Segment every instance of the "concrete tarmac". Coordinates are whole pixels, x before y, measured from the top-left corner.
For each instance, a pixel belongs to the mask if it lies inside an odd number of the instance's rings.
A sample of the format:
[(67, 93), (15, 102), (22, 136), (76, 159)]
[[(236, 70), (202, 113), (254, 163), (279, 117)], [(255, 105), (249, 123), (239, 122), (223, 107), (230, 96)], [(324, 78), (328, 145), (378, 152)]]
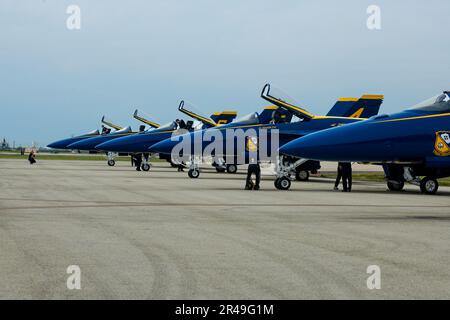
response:
[[(271, 177), (264, 177), (261, 191), (244, 191), (244, 171), (234, 174), (218, 174), (209, 169), (194, 180), (162, 163), (155, 164), (150, 172), (137, 172), (126, 162), (118, 162), (116, 167), (108, 167), (105, 162), (83, 161), (41, 161), (32, 166), (21, 160), (0, 160), (0, 299), (316, 299), (395, 299), (450, 298), (450, 188), (441, 187), (436, 196), (421, 195), (416, 186), (409, 186), (401, 193), (387, 192), (385, 184), (356, 182), (352, 193), (333, 192), (330, 179), (313, 178), (308, 182), (294, 182), (290, 191), (276, 191)], [(81, 290), (69, 290), (66, 285), (67, 267), (75, 264), (81, 268)], [(367, 288), (367, 267), (375, 264), (381, 269), (381, 290)]]

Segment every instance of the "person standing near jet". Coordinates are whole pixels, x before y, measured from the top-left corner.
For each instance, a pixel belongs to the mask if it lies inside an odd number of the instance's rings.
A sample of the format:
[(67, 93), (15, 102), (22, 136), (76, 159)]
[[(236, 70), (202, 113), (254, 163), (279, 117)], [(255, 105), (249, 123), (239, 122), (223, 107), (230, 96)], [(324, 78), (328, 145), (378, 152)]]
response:
[(352, 166), (350, 162), (343, 162), (342, 165), (342, 176), (343, 188), (343, 192), (351, 192), (352, 186)]
[(135, 154), (134, 155), (134, 162), (136, 167), (136, 171), (141, 171), (142, 158), (142, 154), (138, 153), (137, 153)]
[(334, 190), (339, 190), (339, 185), (342, 178), (342, 167), (343, 163), (342, 162), (338, 162), (337, 173), (336, 182), (335, 180)]
[[(259, 163), (253, 158), (252, 158), (249, 165), (248, 166), (246, 182), (245, 190), (259, 190), (260, 188), (261, 171)], [(255, 181), (254, 183), (251, 176), (255, 175)]]

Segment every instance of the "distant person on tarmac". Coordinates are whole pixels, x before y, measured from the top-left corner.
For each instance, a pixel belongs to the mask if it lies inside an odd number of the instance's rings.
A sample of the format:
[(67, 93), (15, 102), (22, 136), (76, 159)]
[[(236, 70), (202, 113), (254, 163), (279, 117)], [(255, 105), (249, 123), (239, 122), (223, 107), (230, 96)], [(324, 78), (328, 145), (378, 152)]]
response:
[(336, 182), (335, 180), (334, 190), (339, 190), (339, 186), (342, 176), (342, 167), (343, 163), (342, 162), (338, 162), (337, 173)]
[[(248, 165), (246, 182), (245, 186), (245, 190), (260, 190), (261, 171), (259, 162), (254, 158), (250, 158), (250, 164)], [(252, 176), (254, 176), (254, 182)]]
[(139, 153), (134, 155), (134, 162), (136, 166), (136, 171), (141, 171), (142, 158), (142, 154)]
[(344, 162), (342, 168), (342, 174), (343, 188), (343, 192), (351, 192), (352, 186), (352, 166), (350, 162)]
[(31, 165), (35, 163), (36, 163), (35, 157), (35, 153), (34, 150), (31, 150), (31, 151), (28, 157), (28, 161), (29, 161)]

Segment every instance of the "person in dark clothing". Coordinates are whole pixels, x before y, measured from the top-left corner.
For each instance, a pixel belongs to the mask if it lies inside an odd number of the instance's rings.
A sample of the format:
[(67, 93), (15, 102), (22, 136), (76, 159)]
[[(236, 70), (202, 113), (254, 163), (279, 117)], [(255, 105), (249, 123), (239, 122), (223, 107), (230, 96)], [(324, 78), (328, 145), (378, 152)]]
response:
[(36, 163), (35, 156), (35, 154), (33, 150), (32, 150), (29, 155), (28, 157), (28, 161), (29, 161), (31, 165), (35, 163)]
[(342, 176), (342, 162), (339, 162), (338, 164), (337, 171), (337, 175), (334, 187), (334, 190), (339, 190), (339, 187), (338, 189)]
[(350, 162), (344, 162), (346, 163), (342, 163), (342, 174), (343, 188), (343, 192), (351, 192), (352, 186), (352, 166)]
[(141, 171), (142, 157), (142, 155), (140, 154), (135, 154), (134, 158), (134, 162), (136, 166), (136, 171)]
[[(251, 159), (250, 164), (248, 165), (246, 182), (245, 189), (246, 190), (259, 190), (260, 188), (261, 172), (260, 165), (255, 159)], [(255, 177), (255, 182), (253, 182), (252, 176), (254, 175)]]

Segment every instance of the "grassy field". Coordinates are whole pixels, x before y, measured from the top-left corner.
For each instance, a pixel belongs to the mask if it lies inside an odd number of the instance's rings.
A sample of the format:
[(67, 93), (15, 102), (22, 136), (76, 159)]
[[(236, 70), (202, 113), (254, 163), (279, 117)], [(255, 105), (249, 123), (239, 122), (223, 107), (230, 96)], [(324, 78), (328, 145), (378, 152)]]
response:
[[(377, 172), (372, 172), (368, 173), (353, 173), (352, 177), (354, 181), (366, 181), (381, 182), (385, 182), (384, 175), (383, 173)], [(439, 179), (439, 184), (442, 186), (450, 186), (450, 176), (449, 178), (445, 178)], [(337, 175), (333, 174), (320, 174), (321, 177), (335, 179)]]
[[(104, 155), (99, 155), (77, 154), (39, 154), (36, 156), (36, 160), (68, 160), (72, 161), (76, 160), (87, 161), (106, 161), (107, 157)], [(0, 153), (0, 159), (20, 159), (27, 160), (29, 155), (10, 154)], [(126, 156), (115, 157), (115, 161), (130, 161), (130, 157)], [(152, 157), (151, 160), (153, 162), (161, 161), (161, 159)]]

